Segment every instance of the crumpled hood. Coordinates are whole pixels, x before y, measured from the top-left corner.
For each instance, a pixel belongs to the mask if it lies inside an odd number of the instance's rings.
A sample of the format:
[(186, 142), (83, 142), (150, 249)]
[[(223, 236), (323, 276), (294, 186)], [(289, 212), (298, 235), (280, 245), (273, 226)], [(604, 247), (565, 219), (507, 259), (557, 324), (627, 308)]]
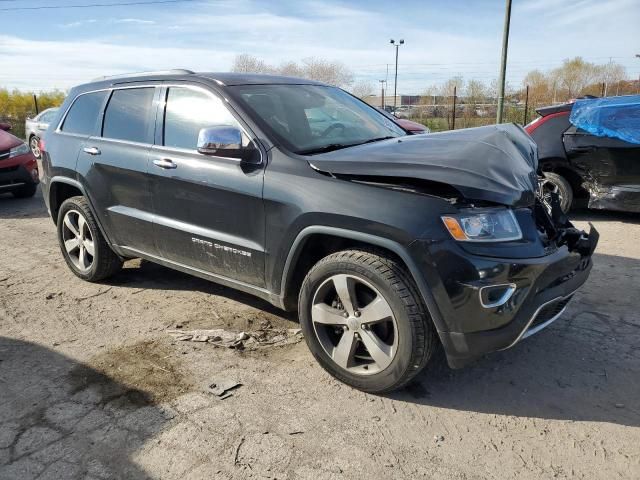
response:
[(420, 179), (448, 184), (454, 187), (468, 200), (487, 201), (515, 207), (534, 204), (537, 185), (537, 148), (534, 142), (522, 128), (514, 124), (502, 124), (426, 135), (401, 137), (313, 156), (308, 162), (317, 170), (338, 175), (345, 175)]

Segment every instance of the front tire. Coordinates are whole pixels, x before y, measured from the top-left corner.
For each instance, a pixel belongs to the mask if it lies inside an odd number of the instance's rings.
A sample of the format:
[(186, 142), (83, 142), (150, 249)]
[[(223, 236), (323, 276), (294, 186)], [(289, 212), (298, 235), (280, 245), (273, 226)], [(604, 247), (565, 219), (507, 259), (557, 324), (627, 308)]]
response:
[(569, 182), (565, 178), (558, 174), (553, 172), (543, 172), (544, 179), (542, 187), (543, 191), (543, 201), (551, 202), (548, 196), (551, 192), (558, 193), (560, 204), (563, 213), (568, 214), (573, 203), (573, 190)]
[(360, 390), (372, 393), (384, 393), (403, 387), (421, 371), (430, 359), (435, 345), (434, 328), (412, 279), (400, 263), (384, 254), (363, 250), (348, 250), (332, 254), (319, 261), (308, 273), (303, 283), (299, 298), (299, 314), (301, 327), (310, 350), (322, 367), (337, 379)]
[(90, 209), (87, 200), (81, 196), (76, 196), (68, 199), (63, 202), (58, 213), (57, 224), (58, 239), (62, 254), (68, 266), (75, 275), (84, 280), (91, 282), (96, 282), (107, 278), (121, 269), (122, 261), (111, 249), (104, 238)]

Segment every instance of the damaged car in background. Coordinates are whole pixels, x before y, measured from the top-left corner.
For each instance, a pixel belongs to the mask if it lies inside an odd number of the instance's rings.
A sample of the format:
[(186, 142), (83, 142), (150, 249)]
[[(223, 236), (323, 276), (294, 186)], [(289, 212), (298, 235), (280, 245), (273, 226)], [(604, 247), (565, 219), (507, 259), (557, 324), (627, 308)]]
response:
[(509, 348), (555, 321), (588, 277), (599, 234), (575, 229), (561, 210), (558, 195), (550, 193), (547, 207), (539, 194), (537, 146), (520, 126), (501, 125), (427, 135), (411, 135), (374, 108), (338, 88), (310, 80), (262, 75), (169, 71), (106, 78), (72, 89), (43, 141), (43, 196), (57, 229), (61, 253), (72, 273), (88, 281), (100, 281), (117, 272), (125, 259), (141, 257), (257, 296), (283, 309), (297, 311), (307, 345), (322, 367), (341, 381), (366, 392), (387, 392), (407, 384), (427, 365), (439, 341), (451, 366), (457, 368), (487, 353)]
[(542, 189), (544, 195), (554, 192), (558, 194), (563, 211), (567, 213), (572, 206), (633, 212), (640, 212), (640, 95), (599, 98), (591, 97), (579, 99), (565, 104), (537, 109), (539, 117), (525, 127), (538, 146), (540, 167), (544, 173)]

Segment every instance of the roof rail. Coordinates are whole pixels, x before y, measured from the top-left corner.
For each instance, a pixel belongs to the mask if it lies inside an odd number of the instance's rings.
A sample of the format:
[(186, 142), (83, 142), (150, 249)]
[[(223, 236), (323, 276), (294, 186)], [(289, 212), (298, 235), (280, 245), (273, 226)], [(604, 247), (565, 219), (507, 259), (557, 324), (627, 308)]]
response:
[(104, 80), (124, 78), (130, 77), (147, 76), (159, 75), (180, 74), (194, 74), (195, 72), (185, 69), (169, 69), (171, 70), (151, 71), (141, 72), (127, 73), (115, 75), (98, 77), (91, 80), (93, 82)]

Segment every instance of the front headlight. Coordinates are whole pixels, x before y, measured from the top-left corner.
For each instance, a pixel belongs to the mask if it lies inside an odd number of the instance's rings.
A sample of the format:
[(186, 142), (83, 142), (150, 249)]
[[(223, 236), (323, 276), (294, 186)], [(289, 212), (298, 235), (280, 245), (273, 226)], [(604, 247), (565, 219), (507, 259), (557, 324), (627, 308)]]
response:
[(459, 241), (478, 242), (499, 242), (517, 240), (522, 239), (522, 233), (516, 218), (512, 210), (506, 209), (487, 209), (487, 210), (468, 212), (461, 212), (460, 214), (444, 216), (441, 217), (447, 229), (454, 239)]
[(22, 143), (22, 144), (18, 146), (11, 149), (10, 148), (9, 157), (10, 158), (14, 157), (28, 153), (30, 151), (29, 147), (26, 143)]

